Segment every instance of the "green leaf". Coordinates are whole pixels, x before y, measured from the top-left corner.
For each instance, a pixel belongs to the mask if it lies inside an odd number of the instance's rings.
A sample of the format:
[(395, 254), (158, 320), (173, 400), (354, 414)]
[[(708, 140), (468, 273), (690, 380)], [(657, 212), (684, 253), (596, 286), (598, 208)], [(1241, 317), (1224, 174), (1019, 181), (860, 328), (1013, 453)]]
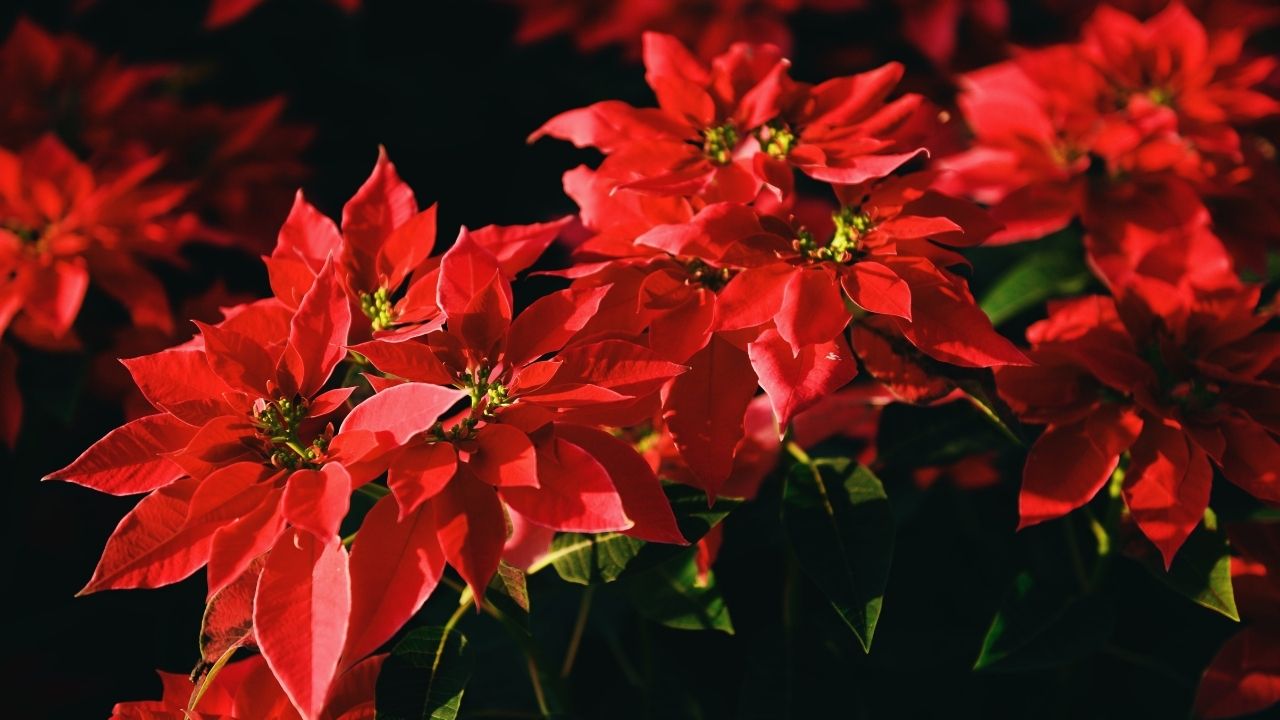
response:
[(705, 583), (699, 583), (695, 552), (687, 548), (683, 554), (629, 578), (627, 588), (630, 599), (641, 614), (667, 627), (690, 630), (716, 630), (732, 635), (734, 630), (724, 599), (716, 586), (714, 574), (709, 572)]
[(1110, 636), (1114, 623), (1114, 613), (1110, 606), (1095, 596), (1064, 596), (1060, 590), (1040, 583), (1029, 573), (1025, 572), (1016, 577), (1010, 592), (995, 617), (986, 635), (973, 669), (1002, 671), (1035, 670), (1057, 667), (1081, 659), (1103, 648)]
[(996, 326), (1000, 325), (1024, 311), (1054, 297), (1076, 294), (1084, 290), (1092, 278), (1084, 263), (1083, 252), (1073, 233), (1057, 235), (1039, 243), (1035, 249), (1017, 262), (993, 283), (981, 300), (980, 306)]
[(785, 530), (802, 569), (824, 594), (857, 637), (864, 650), (869, 652), (887, 584), (894, 542), (894, 525), (887, 497), (880, 481), (868, 468), (841, 460), (818, 461), (811, 465), (799, 464), (793, 467), (787, 477), (783, 496), (782, 518)]
[(455, 630), (447, 631), (440, 627), (422, 627), (411, 632), (397, 644), (383, 665), (376, 684), (376, 709), (378, 720), (456, 720), (465, 687), (474, 666), (474, 659), (465, 636)]
[(615, 532), (592, 535), (577, 533), (560, 533), (553, 540), (550, 551), (553, 566), (562, 579), (569, 582), (584, 585), (594, 582), (614, 582), (645, 544), (644, 542)]
[[(649, 543), (615, 532), (592, 535), (577, 533), (560, 533), (554, 539), (550, 550), (542, 562), (550, 562), (563, 580), (584, 585), (596, 582), (612, 583), (627, 569), (641, 571), (658, 566), (687, 550), (685, 546)], [(728, 515), (730, 511), (742, 504), (742, 499), (721, 497), (710, 507), (705, 492), (683, 485), (666, 485), (664, 489), (682, 535), (692, 543), (697, 542)]]
[(1216, 516), (1211, 509), (1206, 509), (1204, 524), (1196, 528), (1179, 550), (1169, 570), (1165, 571), (1158, 553), (1152, 552), (1142, 556), (1141, 561), (1148, 571), (1165, 584), (1199, 605), (1219, 613), (1235, 621), (1240, 619), (1235, 601), (1230, 569), (1230, 557), (1228, 541), (1225, 533), (1219, 529)]

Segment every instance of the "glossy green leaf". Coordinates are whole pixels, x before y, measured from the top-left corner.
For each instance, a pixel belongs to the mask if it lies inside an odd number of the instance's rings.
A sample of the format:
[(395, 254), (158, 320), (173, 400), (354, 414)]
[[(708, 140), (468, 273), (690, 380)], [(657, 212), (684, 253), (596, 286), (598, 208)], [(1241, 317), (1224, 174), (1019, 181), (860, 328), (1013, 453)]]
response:
[(411, 632), (397, 644), (383, 665), (376, 685), (376, 709), (378, 720), (456, 720), (466, 684), (471, 675), (474, 659), (465, 636), (455, 630), (447, 632), (442, 627), (422, 627)]
[(699, 583), (695, 552), (687, 548), (684, 553), (657, 566), (631, 576), (626, 586), (632, 602), (641, 614), (667, 627), (689, 630), (714, 630), (732, 634), (734, 630), (724, 599), (716, 586), (714, 573), (708, 573), (705, 583)]
[(785, 530), (801, 568), (824, 594), (857, 637), (864, 650), (869, 652), (882, 605), (889, 574), (894, 542), (894, 524), (886, 494), (880, 481), (868, 468), (841, 460), (795, 465), (787, 476), (783, 499), (782, 518)]
[(1036, 670), (1057, 667), (1073, 662), (1101, 650), (1109, 639), (1114, 623), (1114, 611), (1105, 601), (1095, 596), (1066, 596), (1057, 588), (1046, 587), (1025, 571), (1016, 578), (1010, 591), (987, 632), (973, 669), (1003, 671)]
[(1035, 249), (1024, 256), (994, 282), (980, 301), (981, 308), (997, 326), (1053, 297), (1078, 294), (1085, 289), (1092, 278), (1084, 262), (1083, 251), (1074, 233), (1057, 235), (1036, 244)]

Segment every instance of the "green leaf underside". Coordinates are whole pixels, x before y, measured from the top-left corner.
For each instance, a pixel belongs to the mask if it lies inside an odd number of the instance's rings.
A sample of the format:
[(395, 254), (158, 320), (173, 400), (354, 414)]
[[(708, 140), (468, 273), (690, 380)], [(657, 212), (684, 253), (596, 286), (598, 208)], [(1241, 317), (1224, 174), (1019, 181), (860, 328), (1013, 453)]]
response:
[(727, 607), (715, 581), (714, 573), (709, 573), (705, 584), (699, 585), (695, 551), (687, 548), (680, 556), (672, 558), (661, 564), (630, 576), (626, 584), (630, 599), (639, 612), (646, 617), (667, 627), (685, 630), (713, 630), (733, 634), (734, 630)]
[(376, 696), (376, 709), (378, 720), (456, 720), (465, 687), (474, 666), (474, 658), (465, 636), (455, 630), (446, 633), (442, 627), (425, 627), (414, 630), (398, 643), (384, 663), (377, 681)]
[(869, 652), (882, 605), (890, 569), (894, 538), (894, 524), (887, 497), (881, 482), (868, 468), (841, 459), (815, 461), (812, 465), (798, 464), (792, 468), (786, 479), (783, 498), (782, 519), (786, 533), (802, 570), (817, 585), (858, 639), (863, 649)]
[(1062, 666), (1088, 656), (1102, 649), (1109, 638), (1114, 624), (1114, 611), (1103, 599), (1090, 595), (1065, 597), (1059, 592), (1045, 588), (1028, 573), (1024, 572), (1015, 578), (1012, 589), (994, 619), (986, 635), (973, 669), (999, 671), (1038, 670)]

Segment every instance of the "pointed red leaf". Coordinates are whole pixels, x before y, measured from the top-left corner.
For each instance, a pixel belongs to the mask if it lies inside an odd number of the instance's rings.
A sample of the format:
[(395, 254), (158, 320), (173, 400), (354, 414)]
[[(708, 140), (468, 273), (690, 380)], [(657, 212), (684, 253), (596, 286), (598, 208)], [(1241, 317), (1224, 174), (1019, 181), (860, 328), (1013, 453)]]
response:
[(416, 443), (406, 448), (392, 463), (388, 472), (387, 484), (400, 509), (400, 518), (406, 517), (423, 503), (438, 494), (454, 477), (458, 464), (457, 452), (450, 442)]
[(1194, 705), (1196, 717), (1215, 720), (1250, 715), (1265, 710), (1280, 701), (1280, 636), (1272, 628), (1246, 627), (1228, 639), (1213, 658), (1198, 685)]
[(1133, 444), (1142, 428), (1142, 418), (1130, 409), (1108, 404), (1101, 406), (1079, 421), (1046, 429), (1029, 451), (1019, 498), (1020, 529), (1062, 516), (1088, 502), (1106, 483), (1119, 462), (1119, 455)]
[(343, 666), (349, 666), (376, 649), (393, 635), (417, 612), (436, 586), (444, 569), (445, 559), (436, 536), (436, 527), (431, 507), (422, 508), (401, 519), (394, 499), (387, 497), (378, 501), (365, 517), (352, 548), (350, 560), (352, 591), (351, 615), (343, 652)]
[(1141, 530), (1160, 550), (1167, 569), (1171, 564), (1175, 554), (1203, 518), (1209, 499), (1213, 472), (1206, 453), (1194, 444), (1178, 424), (1170, 420), (1147, 419), (1141, 434), (1131, 448), (1131, 459), (1123, 489), (1126, 505)]
[(535, 263), (545, 250), (559, 235), (566, 226), (573, 221), (573, 217), (566, 217), (550, 222), (519, 226), (503, 226), (489, 225), (470, 232), (473, 241), (490, 252), (496, 260), (503, 276), (509, 279), (514, 278), (517, 274)]
[(360, 430), (367, 430), (386, 435), (394, 445), (404, 445), (414, 436), (431, 428), (453, 405), (466, 396), (466, 392), (454, 388), (422, 383), (404, 383), (386, 389), (365, 400), (350, 412), (341, 426), (342, 433)]
[(666, 392), (663, 409), (664, 418), (681, 455), (703, 487), (713, 496), (732, 471), (734, 451), (744, 434), (744, 419), (747, 407), (756, 391), (757, 379), (747, 353), (715, 333), (706, 347), (689, 359), (689, 371), (677, 377)]
[(455, 379), (428, 345), (415, 341), (393, 342), (374, 340), (350, 347), (353, 351), (365, 356), (376, 368), (384, 373), (419, 382), (433, 383), (439, 385), (448, 385)]
[(785, 287), (782, 304), (774, 319), (779, 334), (797, 351), (806, 345), (829, 342), (844, 329), (850, 320), (850, 315), (844, 304), (835, 275), (829, 268), (799, 268), (789, 278)]
[(371, 175), (344, 206), (342, 216), (342, 233), (347, 242), (361, 255), (369, 261), (373, 260), (382, 242), (398, 227), (409, 221), (418, 211), (417, 202), (411, 189), (399, 177), (384, 148), (380, 147), (378, 157)]
[(255, 509), (232, 523), (222, 526), (214, 533), (206, 571), (208, 594), (212, 595), (240, 576), (249, 565), (272, 547), (287, 526), (281, 507), (282, 490), (273, 489)]
[(344, 467), (331, 461), (318, 470), (301, 469), (292, 473), (286, 481), (282, 507), (285, 518), (295, 527), (308, 531), (321, 540), (326, 540), (336, 535), (339, 527), (348, 510), (353, 482)]
[(609, 290), (608, 286), (588, 288), (570, 288), (541, 297), (529, 305), (511, 324), (507, 338), (506, 363), (518, 367), (535, 360), (545, 354), (559, 350), (592, 319)]
[(294, 381), (298, 394), (310, 398), (325, 384), (333, 370), (346, 355), (347, 336), (351, 325), (350, 304), (338, 276), (334, 260), (330, 258), (317, 276), (312, 286), (303, 297), (291, 321), (286, 350), (281, 359)]
[(284, 535), (269, 554), (254, 598), (253, 623), (261, 652), (292, 703), (305, 720), (318, 720), (337, 672), (352, 601), (347, 552), (337, 540), (323, 541), (306, 532), (295, 530)]
[(911, 320), (911, 287), (901, 278), (885, 265), (872, 261), (860, 261), (851, 266), (847, 274), (842, 277), (841, 282), (843, 289), (850, 299), (861, 308), (873, 313), (898, 316), (907, 320)]
[(145, 492), (167, 485), (183, 475), (183, 469), (163, 455), (184, 448), (195, 433), (195, 429), (170, 415), (157, 414), (140, 418), (112, 431), (89, 448), (68, 466), (49, 475), (45, 479), (58, 479), (78, 484), (111, 494), (122, 495)]
[(478, 606), (490, 581), (498, 566), (506, 538), (507, 528), (502, 504), (495, 489), (475, 477), (465, 464), (459, 464), (455, 478), (431, 502), (439, 544), (450, 565), (454, 567), (472, 589)]
[(478, 430), (475, 441), (476, 447), (466, 462), (478, 478), (494, 487), (537, 487), (538, 467), (534, 447), (528, 436), (517, 428), (499, 423), (488, 423)]
[(557, 438), (537, 449), (538, 487), (511, 487), (500, 490), (503, 500), (527, 519), (550, 528), (568, 532), (598, 532), (629, 529), (634, 523), (625, 514), (620, 497), (604, 466), (589, 453), (576, 445)]
[(786, 428), (795, 415), (845, 386), (856, 376), (858, 370), (856, 361), (843, 337), (838, 336), (831, 342), (806, 346), (794, 355), (790, 345), (775, 331), (769, 329), (747, 347), (752, 366), (769, 398), (779, 427)]
[(627, 535), (648, 541), (679, 544), (683, 545), (688, 543), (679, 530), (668, 500), (654, 471), (630, 444), (604, 431), (590, 427), (557, 422), (555, 432), (557, 436), (583, 449), (604, 467), (621, 500), (626, 516), (634, 522), (633, 527), (624, 531)]
[(162, 352), (121, 361), (146, 399), (159, 410), (165, 411), (190, 424), (198, 426), (227, 411), (227, 405), (221, 396), (232, 389), (211, 369), (203, 350), (170, 349)]

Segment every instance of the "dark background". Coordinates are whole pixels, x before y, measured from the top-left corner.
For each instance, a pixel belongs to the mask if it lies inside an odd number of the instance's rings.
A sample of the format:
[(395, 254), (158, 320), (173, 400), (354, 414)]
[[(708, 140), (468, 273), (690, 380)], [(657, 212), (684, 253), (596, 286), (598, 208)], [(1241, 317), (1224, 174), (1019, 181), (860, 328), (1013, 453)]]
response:
[[(792, 632), (783, 630), (783, 596), (788, 563), (778, 529), (778, 482), (770, 481), (759, 501), (732, 515), (718, 573), (738, 634), (679, 632), (641, 621), (611, 588), (600, 593), (569, 690), (579, 717), (786, 717), (990, 717), (1180, 717), (1189, 706), (1196, 678), (1232, 624), (1162, 589), (1135, 564), (1121, 560), (1107, 582), (1117, 621), (1113, 652), (1096, 652), (1063, 667), (1023, 674), (974, 674), (970, 670), (984, 633), (1016, 569), (1033, 563), (1056, 570), (1067, 565), (1061, 522), (1014, 536), (1018, 452), (1003, 456), (1007, 482), (995, 489), (966, 493), (943, 483), (924, 493), (913, 488), (906, 467), (885, 474), (899, 524), (898, 548), (874, 651), (867, 657), (815, 589), (800, 581), (793, 595)], [(546, 220), (575, 209), (560, 189), (560, 173), (594, 156), (550, 140), (527, 146), (524, 137), (555, 113), (609, 97), (650, 105), (642, 69), (617, 48), (583, 58), (565, 38), (522, 49), (511, 42), (518, 15), (505, 5), (477, 2), (376, 2), (352, 17), (314, 0), (270, 0), (240, 23), (215, 33), (202, 30), (203, 2), (101, 0), (86, 12), (72, 13), (66, 2), (8, 1), (0, 11), (0, 35), (24, 13), (52, 31), (70, 31), (129, 61), (177, 61), (200, 69), (201, 82), (187, 90), (192, 98), (237, 104), (282, 94), (289, 98), (288, 118), (316, 127), (306, 192), (331, 217), (365, 178), (382, 143), (423, 205), (439, 201), (441, 244), (455, 236), (457, 225), (512, 224)], [(83, 358), (24, 355), (22, 381), (29, 407), (19, 448), (10, 456), (0, 449), (0, 484), (4, 489), (4, 625), (0, 680), (8, 687), (0, 717), (101, 718), (117, 700), (158, 697), (154, 668), (187, 673), (197, 658), (197, 635), (204, 588), (200, 575), (171, 588), (72, 597), (90, 575), (106, 537), (135, 501), (37, 479), (64, 464), (121, 421), (118, 410), (85, 391)], [(872, 59), (903, 59), (913, 69), (912, 83), (946, 103), (946, 82), (895, 36), (896, 10), (878, 9), (851, 17), (795, 15), (795, 76), (810, 81), (868, 68)], [(525, 717), (534, 707), (517, 651), (483, 615), (462, 621), (483, 654), (463, 705), (466, 716)], [(265, 294), (265, 275), (254, 260), (226, 253), (195, 251), (192, 271), (165, 277), (176, 295), (189, 294), (221, 276), (235, 289)], [(563, 650), (581, 589), (558, 582), (550, 571), (531, 579), (537, 633), (557, 659)], [(1051, 38), (1064, 30), (1015, 2), (1014, 36), (1026, 42)], [(936, 409), (902, 412), (885, 435), (897, 440), (938, 420)], [(1014, 256), (1008, 251), (983, 255), (978, 286)], [(454, 595), (443, 587), (427, 615), (449, 612)], [(976, 415), (960, 419), (961, 434), (986, 432)], [(866, 63), (849, 66), (847, 47), (867, 48)], [(92, 306), (85, 317), (112, 319), (115, 309)]]

